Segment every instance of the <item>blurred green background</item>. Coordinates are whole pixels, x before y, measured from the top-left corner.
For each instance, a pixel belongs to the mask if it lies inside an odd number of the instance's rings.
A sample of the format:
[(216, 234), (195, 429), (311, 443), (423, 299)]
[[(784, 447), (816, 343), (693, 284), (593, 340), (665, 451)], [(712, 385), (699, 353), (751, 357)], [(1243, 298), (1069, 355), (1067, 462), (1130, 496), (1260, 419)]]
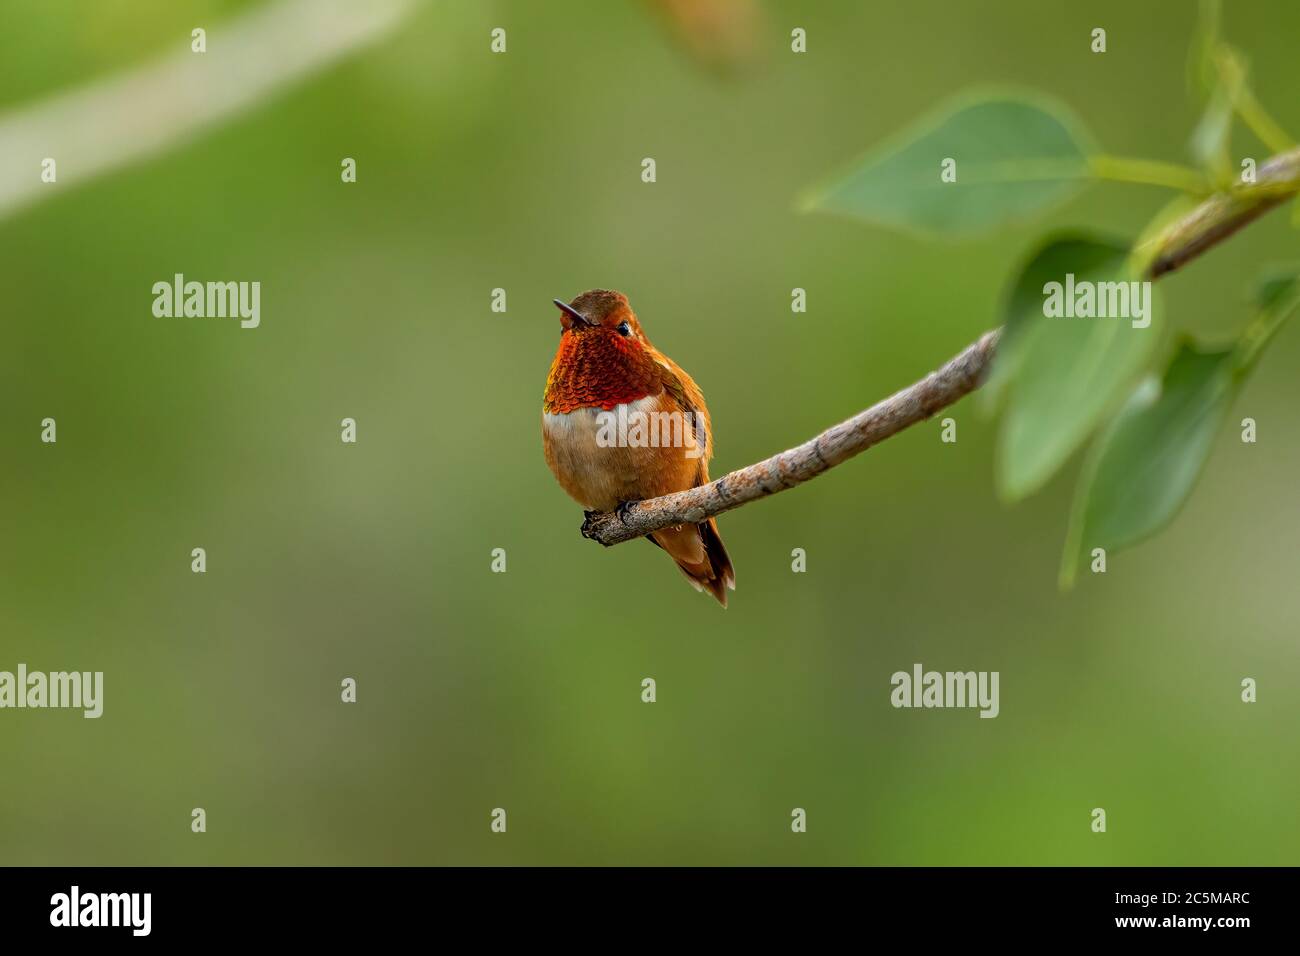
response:
[[(578, 536), (582, 515), (546, 470), (540, 447), (540, 397), (560, 328), (551, 299), (602, 286), (627, 292), (652, 339), (701, 383), (714, 417), (717, 475), (798, 442), (924, 374), (997, 322), (1003, 283), (1050, 226), (1088, 226), (1132, 236), (1169, 196), (1156, 188), (1098, 185), (1045, 221), (976, 242), (940, 245), (793, 209), (797, 193), (970, 83), (1028, 84), (1070, 102), (1110, 152), (1183, 161), (1197, 112), (1186, 95), (1184, 64), (1196, 6), (1191, 2), (762, 3), (755, 62), (731, 74), (700, 63), (649, 3), (424, 2), (387, 38), (178, 147), (0, 219), (5, 316), (0, 354), (0, 669), (104, 670), (105, 716), (94, 722), (73, 711), (0, 711), (0, 863), (28, 864), (1288, 864), (1297, 861), (1300, 464), (1300, 326), (1284, 329), (1229, 417), (1258, 419), (1258, 445), (1225, 431), (1189, 506), (1167, 532), (1060, 595), (1055, 580), (1077, 461), (1042, 494), (1008, 509), (992, 486), (995, 428), (969, 400), (954, 408), (960, 441), (942, 445), (937, 421), (920, 425), (810, 484), (721, 517), (739, 583), (726, 612), (690, 589), (660, 552), (636, 541), (607, 551)], [(187, 45), (194, 25), (220, 30), (257, 3), (8, 1), (0, 15), (0, 115)], [(1295, 257), (1299, 236), (1278, 212), (1163, 284), (1173, 325), (1212, 340), (1245, 324), (1245, 287), (1263, 264)], [(1226, 35), (1252, 57), (1257, 90), (1285, 127), (1299, 129), (1296, 4), (1245, 0), (1228, 5)], [(889, 676), (918, 662), (938, 670), (1000, 670), (1002, 715), (892, 709)], [(153, 317), (151, 285), (178, 272), (197, 279), (262, 281), (262, 323)], [(507, 28), (508, 54), (489, 53), (489, 30)], [(808, 54), (789, 53), (791, 27), (808, 30)], [(58, 445), (38, 441), (43, 417), (58, 419)], [(1089, 53), (1089, 32), (1106, 27), (1110, 51)], [(358, 444), (339, 442), (341, 418), (358, 420)], [(358, 183), (339, 182), (343, 156), (358, 159)], [(493, 807), (509, 811), (508, 834), (488, 830)], [(190, 573), (191, 548), (207, 548), (208, 573)], [(1245, 676), (1259, 680), (1259, 703), (1239, 702)], [(793, 287), (808, 289), (808, 314), (790, 313)], [(791, 808), (808, 810), (808, 833), (790, 833)], [(208, 833), (190, 833), (192, 807), (207, 809)], [(489, 311), (492, 288), (508, 290), (508, 313)], [(1106, 808), (1109, 832), (1091, 833), (1089, 812)], [(346, 676), (358, 679), (358, 703), (338, 700)], [(658, 183), (639, 181), (645, 156), (658, 161)], [(658, 680), (658, 703), (639, 700), (645, 676)], [(790, 572), (794, 547), (807, 549), (808, 573)], [(508, 573), (489, 572), (496, 547), (508, 551)]]

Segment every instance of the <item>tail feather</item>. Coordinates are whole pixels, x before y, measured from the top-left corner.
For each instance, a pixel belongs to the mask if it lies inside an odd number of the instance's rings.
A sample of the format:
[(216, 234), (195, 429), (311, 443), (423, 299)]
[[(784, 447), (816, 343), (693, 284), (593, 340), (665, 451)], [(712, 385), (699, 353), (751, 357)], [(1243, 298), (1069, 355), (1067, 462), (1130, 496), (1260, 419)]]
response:
[(734, 570), (717, 528), (716, 521), (711, 519), (698, 525), (686, 525), (665, 529), (650, 535), (650, 540), (669, 553), (690, 583), (698, 590), (708, 592), (725, 608), (727, 604), (727, 590), (735, 590)]

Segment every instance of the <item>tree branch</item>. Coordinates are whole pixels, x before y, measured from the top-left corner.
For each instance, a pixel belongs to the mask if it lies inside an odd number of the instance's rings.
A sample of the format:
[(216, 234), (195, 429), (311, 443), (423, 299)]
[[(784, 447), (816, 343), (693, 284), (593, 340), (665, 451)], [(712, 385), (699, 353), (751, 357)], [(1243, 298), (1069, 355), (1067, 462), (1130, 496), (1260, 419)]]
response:
[(807, 442), (706, 484), (681, 492), (629, 505), (619, 511), (590, 516), (583, 527), (583, 535), (608, 546), (676, 524), (697, 523), (749, 502), (800, 484), (961, 399), (980, 384), (993, 355), (1001, 330), (990, 331), (934, 373), (851, 418), (827, 430)]
[[(33, 202), (62, 193), (63, 188), (150, 157), (239, 112), (255, 106), (280, 89), (320, 71), (341, 58), (379, 40), (418, 8), (414, 0), (371, 0), (365, 4), (345, 0), (284, 0), (256, 6), (228, 20), (211, 23), (210, 50), (202, 55), (192, 53), (188, 24), (182, 36), (171, 39), (172, 52), (41, 101), (0, 115), (0, 219)], [(46, 157), (58, 160), (59, 187), (51, 186), (34, 173)]]
[(1175, 270), (1232, 235), (1238, 230), (1295, 195), (1300, 185), (1300, 148), (1271, 158), (1257, 169), (1255, 184), (1236, 187), (1230, 191), (1211, 196), (1166, 233), (1162, 249), (1149, 268), (1149, 278), (1156, 279)]
[[(582, 528), (583, 535), (608, 547), (674, 525), (699, 522), (807, 481), (959, 400), (982, 385), (1002, 331), (992, 330), (932, 374), (802, 444), (703, 485), (684, 491), (627, 505), (618, 511), (589, 515)], [(1212, 196), (1165, 232), (1147, 275), (1152, 281), (1174, 271), (1300, 191), (1300, 153), (1299, 149), (1271, 158), (1257, 170), (1257, 183)]]

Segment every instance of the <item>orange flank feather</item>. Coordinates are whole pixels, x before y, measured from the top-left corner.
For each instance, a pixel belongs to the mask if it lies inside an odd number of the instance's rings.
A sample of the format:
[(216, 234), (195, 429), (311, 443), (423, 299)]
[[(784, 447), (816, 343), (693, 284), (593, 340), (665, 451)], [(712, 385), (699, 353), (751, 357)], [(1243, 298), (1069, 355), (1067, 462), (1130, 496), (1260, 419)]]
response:
[[(544, 393), (542, 430), (545, 459), (564, 490), (588, 511), (610, 511), (624, 504), (683, 490), (709, 482), (707, 464), (713, 453), (711, 426), (703, 395), (689, 375), (648, 341), (625, 296), (615, 291), (593, 290), (561, 307), (562, 334)], [(728, 590), (734, 590), (734, 572), (714, 519), (697, 525), (680, 525), (653, 533), (649, 539), (668, 553), (694, 587), (712, 594), (725, 608)]]

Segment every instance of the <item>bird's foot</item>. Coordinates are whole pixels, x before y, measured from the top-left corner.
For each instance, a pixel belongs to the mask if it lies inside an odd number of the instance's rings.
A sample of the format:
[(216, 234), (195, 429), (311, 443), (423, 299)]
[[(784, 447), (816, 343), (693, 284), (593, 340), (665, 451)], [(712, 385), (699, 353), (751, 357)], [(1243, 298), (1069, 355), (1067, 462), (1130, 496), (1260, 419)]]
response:
[(625, 525), (627, 524), (627, 514), (630, 507), (637, 503), (632, 501), (624, 501), (619, 504), (615, 511), (621, 523)]
[[(604, 512), (584, 510), (584, 521), (580, 529), (582, 537), (592, 540), (600, 540), (596, 534), (595, 522)], [(631, 501), (620, 502), (614, 512), (622, 524), (627, 525), (627, 510), (637, 502)]]

